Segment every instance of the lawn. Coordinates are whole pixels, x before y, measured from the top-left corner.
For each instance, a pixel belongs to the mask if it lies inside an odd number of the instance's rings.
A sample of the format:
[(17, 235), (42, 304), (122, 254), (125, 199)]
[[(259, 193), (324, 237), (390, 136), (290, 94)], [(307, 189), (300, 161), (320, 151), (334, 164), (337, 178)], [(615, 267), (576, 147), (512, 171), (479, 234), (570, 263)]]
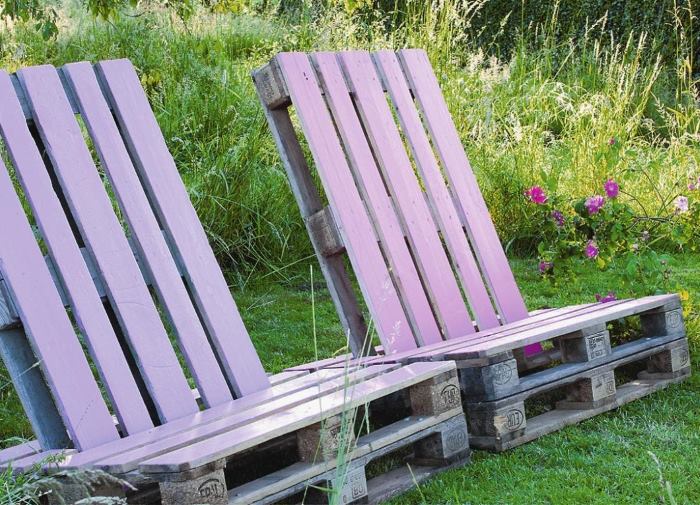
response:
[[(185, 22), (169, 6), (179, 2), (140, 2), (138, 8), (102, 21), (88, 14), (83, 0), (57, 1), (56, 37), (43, 38), (32, 19), (0, 19), (0, 64), (9, 72), (31, 65), (127, 57), (133, 60), (181, 174), (267, 371), (275, 373), (289, 366), (345, 352), (345, 338), (319, 269), (249, 75), (279, 51), (298, 51), (424, 47), (428, 51), (497, 228), (530, 309), (595, 301), (595, 295), (615, 291), (619, 297), (642, 296), (656, 291), (682, 291), (694, 366), (700, 340), (700, 218), (699, 191), (689, 189), (700, 184), (700, 125), (692, 26), (676, 26), (670, 41), (627, 31), (628, 38), (615, 38), (597, 23), (584, 37), (569, 40), (555, 5), (546, 22), (504, 35), (512, 48), (507, 54), (474, 33), (470, 17), (482, 2), (407, 0), (401, 13), (373, 8), (373, 2), (355, 1), (302, 2), (327, 7), (284, 14), (274, 6), (295, 2), (199, 1), (197, 13)], [(470, 466), (447, 472), (394, 501), (398, 503), (700, 503), (699, 437), (700, 385), (696, 374), (687, 382), (498, 456), (476, 451)], [(551, 209), (563, 210), (569, 223), (582, 217), (574, 206), (602, 191), (603, 183), (611, 178), (620, 183), (619, 203), (629, 206), (629, 227), (608, 243), (583, 225), (578, 228), (598, 240), (607, 262), (585, 260), (582, 237), (573, 245), (551, 218)], [(0, 365), (0, 448), (33, 435), (4, 368)], [(624, 257), (634, 257), (638, 247), (648, 248), (653, 265), (625, 274)], [(522, 194), (535, 186), (546, 189), (550, 207), (537, 207)], [(552, 282), (537, 271), (540, 259), (556, 264)], [(671, 276), (667, 279), (658, 254), (670, 253)], [(502, 30), (510, 13), (490, 20), (492, 30)], [(679, 212), (677, 201), (688, 195), (692, 212)], [(216, 10), (205, 7), (222, 4), (245, 7)], [(618, 225), (615, 214), (608, 214), (608, 224)], [(656, 58), (670, 51), (676, 58)]]
[[(694, 503), (700, 502), (700, 469), (696, 455), (700, 453), (700, 381), (696, 373), (689, 381), (502, 454), (497, 455), (476, 451), (469, 466), (444, 473), (413, 491), (396, 499), (392, 503), (472, 503), (476, 504), (619, 503)], [(281, 283), (270, 283), (263, 279), (252, 280), (245, 289), (234, 293), (246, 323), (269, 371), (278, 371), (289, 365), (329, 356), (344, 346), (343, 332), (334, 311), (330, 297), (322, 282), (316, 281), (312, 296), (309, 270)], [(595, 293), (606, 293), (620, 284), (620, 275), (614, 271), (601, 272), (584, 264), (575, 269), (577, 281), (563, 286), (553, 286), (539, 277), (535, 260), (519, 260), (511, 261), (529, 308), (556, 306), (593, 301)], [(671, 261), (674, 279), (688, 291), (691, 301), (700, 298), (700, 255), (675, 255)], [(698, 367), (697, 351), (700, 335), (697, 312), (687, 314), (693, 366)], [(315, 305), (316, 347), (313, 338), (312, 298)]]

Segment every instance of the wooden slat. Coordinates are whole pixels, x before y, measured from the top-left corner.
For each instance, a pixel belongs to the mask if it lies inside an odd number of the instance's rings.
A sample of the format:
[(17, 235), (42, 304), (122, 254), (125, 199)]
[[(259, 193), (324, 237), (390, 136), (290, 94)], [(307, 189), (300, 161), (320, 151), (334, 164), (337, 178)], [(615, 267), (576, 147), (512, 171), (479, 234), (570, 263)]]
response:
[(527, 319), (521, 320), (477, 333), (474, 337), (462, 339), (456, 339), (432, 345), (386, 357), (382, 356), (374, 357), (369, 360), (370, 364), (389, 362), (403, 362), (415, 360), (440, 360), (447, 352), (472, 343), (472, 338), (476, 340), (486, 340), (490, 338), (497, 338), (502, 335), (511, 334), (532, 327), (541, 326), (551, 320), (556, 320), (560, 317), (568, 317), (568, 314), (581, 310), (587, 310), (596, 306), (596, 304), (586, 304), (557, 309), (544, 313), (534, 315)]
[(388, 370), (382, 368), (368, 367), (354, 374), (342, 375), (334, 379), (289, 395), (282, 396), (213, 422), (196, 426), (191, 430), (168, 437), (162, 437), (158, 440), (142, 447), (97, 461), (93, 466), (115, 473), (124, 473), (136, 469), (139, 462), (201, 442), (241, 427), (252, 424), (265, 425), (275, 424), (277, 417), (301, 404), (312, 402), (317, 404), (325, 402), (325, 398), (344, 390), (352, 390), (364, 382), (372, 380)]
[(135, 359), (161, 420), (165, 422), (197, 411), (198, 409), (152, 298), (141, 274), (123, 230), (114, 212), (110, 201), (64, 92), (55, 68), (49, 65), (26, 68), (17, 73), (30, 105), (33, 117), (74, 218), (81, 232), (82, 237), (104, 279), (109, 299), (123, 331), (130, 345)]
[(475, 316), (479, 329), (482, 330), (498, 326), (499, 322), (475, 260), (455, 207), (418, 113), (398, 60), (394, 51), (381, 51), (374, 54), (374, 60), (393, 103), (402, 129), (406, 136), (422, 180), (426, 187), (427, 196), (447, 247)]
[(227, 377), (237, 395), (243, 395), (269, 387), (269, 382), (210, 246), (203, 228), (191, 203), (135, 71), (129, 60), (112, 60), (99, 63), (96, 68), (109, 102), (113, 109), (135, 166), (159, 220), (166, 232), (170, 243), (184, 267), (186, 278), (198, 310), (204, 322), (210, 338), (216, 349)]
[(660, 295), (646, 297), (634, 300), (629, 300), (619, 304), (609, 303), (596, 305), (599, 309), (592, 313), (582, 313), (538, 328), (534, 328), (485, 342), (475, 342), (461, 348), (460, 352), (476, 353), (486, 351), (491, 355), (513, 347), (514, 343), (520, 346), (536, 343), (558, 336), (573, 332), (583, 328), (636, 314), (662, 306), (672, 300), (677, 299), (677, 295)]
[[(360, 190), (375, 223), (375, 227), (393, 276), (395, 283), (406, 308), (406, 312), (416, 330), (415, 335), (420, 345), (438, 342), (443, 339), (425, 292), (421, 287), (421, 280), (406, 243), (402, 229), (385, 188), (353, 104), (334, 53), (317, 53), (312, 56), (327, 101), (342, 140), (350, 163), (356, 175)], [(341, 186), (334, 191), (345, 191)], [(339, 178), (330, 182), (340, 182)]]
[(0, 464), (2, 464), (31, 455), (42, 452), (42, 448), (37, 440), (32, 440), (0, 450)]
[[(471, 320), (438, 233), (429, 208), (426, 203), (388, 105), (368, 52), (340, 52), (339, 58), (350, 87), (366, 133), (395, 205), (405, 233), (412, 247), (414, 258), (421, 272), (424, 286), (433, 302), (433, 308), (442, 324), (445, 335), (449, 338), (462, 336), (474, 332)], [(420, 289), (419, 284), (408, 289)]]
[(14, 96), (9, 76), (2, 71), (0, 75), (0, 94), (3, 98), (0, 107), (0, 130), (7, 149), (56, 269), (57, 275), (69, 301), (78, 326), (88, 345), (91, 354), (103, 381), (120, 423), (127, 434), (147, 429), (153, 425), (130, 369), (107, 315), (89, 270), (84, 260), (40, 154), (28, 128), (19, 103)]
[(0, 159), (0, 214), (3, 223), (0, 229), (0, 266), (13, 298), (18, 304), (17, 308), (27, 334), (53, 395), (55, 403), (74, 444), (78, 449), (88, 448), (119, 438), (111, 416), (101, 395), (84, 354), (52, 280), (4, 164)]
[(416, 347), (414, 336), (381, 253), (371, 224), (349, 171), (343, 150), (335, 133), (334, 126), (321, 94), (313, 71), (306, 55), (299, 53), (283, 53), (276, 57), (306, 136), (320, 176), (324, 183), (337, 225), (377, 328), (387, 354)]
[[(61, 465), (66, 468), (77, 468), (83, 466), (91, 466), (97, 461), (104, 460), (160, 441), (168, 438), (182, 435), (186, 437), (189, 432), (194, 429), (204, 429), (208, 424), (241, 415), (246, 411), (262, 405), (276, 402), (281, 398), (291, 398), (301, 391), (314, 390), (318, 391), (327, 382), (340, 380), (346, 381), (346, 374), (341, 370), (322, 370), (246, 396), (232, 401), (171, 422), (142, 433), (77, 454)], [(384, 373), (397, 367), (397, 365), (390, 365), (377, 368), (370, 373)]]
[(91, 65), (84, 62), (66, 65), (63, 71), (76, 99), (80, 113), (87, 127), (102, 165), (109, 179), (131, 231), (138, 253), (176, 332), (180, 346), (206, 407), (229, 401), (233, 398), (180, 274), (136, 173), (111, 112), (103, 96)]
[[(349, 342), (351, 350), (355, 356), (371, 354), (372, 350), (366, 324), (345, 265), (344, 257), (340, 255), (324, 256), (324, 244), (320, 243), (312, 229), (314, 216), (325, 209), (313, 180), (296, 131), (292, 122), (287, 108), (272, 109), (266, 105), (265, 97), (269, 88), (270, 78), (276, 82), (279, 71), (274, 60), (265, 66), (252, 74), (274, 140), (276, 144), (294, 196), (299, 207), (330, 294)], [(334, 222), (334, 232), (338, 232)]]
[[(238, 428), (152, 459), (140, 465), (141, 470), (146, 473), (158, 473), (180, 471), (195, 468), (256, 445), (266, 440), (287, 434), (330, 417), (348, 409), (352, 409), (383, 396), (390, 394), (454, 369), (454, 363), (445, 362), (441, 363), (415, 363), (358, 384), (346, 391), (342, 390), (323, 397), (277, 413), (265, 423), (251, 423)], [(294, 101), (294, 92), (290, 91)]]
[(465, 218), (465, 224), (471, 243), (500, 313), (505, 323), (528, 317), (528, 313), (485, 203), (433, 71), (425, 52), (421, 50), (403, 50), (398, 53), (403, 69), (422, 114), (436, 150), (441, 160), (456, 203), (462, 211)]

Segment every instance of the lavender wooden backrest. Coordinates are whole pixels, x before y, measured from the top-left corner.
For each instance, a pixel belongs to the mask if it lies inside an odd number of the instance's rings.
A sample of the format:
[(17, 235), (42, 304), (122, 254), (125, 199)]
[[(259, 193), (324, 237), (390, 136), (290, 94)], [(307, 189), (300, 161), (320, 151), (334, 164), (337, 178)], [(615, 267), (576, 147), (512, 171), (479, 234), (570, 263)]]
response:
[[(386, 353), (392, 353), (475, 333), (472, 317), (482, 330), (529, 316), (433, 71), (424, 50), (404, 50), (395, 52), (282, 53), (253, 75), (261, 99), (338, 310), (355, 341), (354, 350), (362, 348), (362, 325), (352, 323), (357, 304), (338, 284), (347, 284), (347, 274), (333, 258), (346, 251)], [(287, 109), (292, 105), (296, 113), (330, 209), (319, 209), (320, 198), (311, 176)]]
[[(26, 68), (11, 76), (0, 71), (0, 132), (12, 166), (0, 163), (0, 273), (23, 326), (31, 352), (38, 358), (44, 379), (68, 437), (52, 437), (35, 428), (44, 448), (69, 443), (83, 450), (199, 411), (187, 380), (188, 371), (207, 408), (270, 386), (267, 378), (169, 152), (133, 66), (126, 60), (111, 60), (95, 65), (75, 62), (58, 70), (49, 65)], [(47, 250), (61, 286), (54, 284), (41, 249)], [(81, 247), (98, 271), (101, 285), (98, 290)], [(175, 340), (185, 363), (181, 364), (170, 337)], [(24, 408), (36, 411), (29, 394)], [(58, 291), (64, 292), (69, 306), (65, 308)], [(118, 417), (121, 434), (116, 430), (112, 412)], [(76, 328), (87, 348), (86, 354), (76, 333)], [(35, 235), (29, 222), (34, 221), (39, 232)], [(134, 246), (142, 266), (137, 263), (130, 241)], [(12, 360), (5, 344), (3, 357)], [(98, 377), (93, 376), (89, 362), (94, 364)], [(153, 294), (143, 278), (152, 281)]]

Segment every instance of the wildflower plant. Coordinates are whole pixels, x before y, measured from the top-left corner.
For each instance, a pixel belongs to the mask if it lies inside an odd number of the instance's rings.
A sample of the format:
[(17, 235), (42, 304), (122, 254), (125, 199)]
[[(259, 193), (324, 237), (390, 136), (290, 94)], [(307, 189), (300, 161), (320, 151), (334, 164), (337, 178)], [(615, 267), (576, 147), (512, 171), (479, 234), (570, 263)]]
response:
[[(534, 219), (540, 219), (542, 233), (538, 248), (538, 270), (541, 275), (553, 282), (570, 280), (572, 263), (576, 262), (593, 265), (602, 271), (612, 267), (621, 268), (626, 285), (631, 291), (652, 293), (669, 289), (671, 271), (665, 251), (676, 249), (683, 250), (695, 250), (700, 216), (700, 179), (693, 176), (687, 186), (679, 189), (679, 194), (668, 200), (657, 215), (650, 216), (639, 210), (634, 201), (625, 190), (624, 184), (611, 176), (601, 181), (597, 193), (576, 200), (557, 193), (556, 187), (548, 188), (536, 185), (524, 190), (525, 197), (533, 209)], [(607, 295), (597, 295), (598, 301), (605, 302), (616, 299), (612, 289)], [(608, 144), (617, 147), (616, 141)]]

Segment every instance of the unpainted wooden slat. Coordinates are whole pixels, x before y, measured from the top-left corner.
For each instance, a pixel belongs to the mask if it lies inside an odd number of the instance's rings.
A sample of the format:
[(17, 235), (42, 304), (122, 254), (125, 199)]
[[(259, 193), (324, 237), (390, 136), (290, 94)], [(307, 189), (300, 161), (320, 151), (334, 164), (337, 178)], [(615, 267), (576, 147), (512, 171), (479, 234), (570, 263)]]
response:
[(236, 394), (240, 396), (269, 387), (269, 382), (232, 297), (230, 291), (178, 172), (133, 66), (128, 60), (112, 60), (99, 63), (96, 68), (108, 101), (113, 110), (130, 154), (150, 201), (175, 253), (183, 266), (186, 278), (196, 306), (218, 355), (227, 378)]
[(119, 436), (69, 319), (53, 283), (47, 267), (16, 193), (4, 163), (0, 159), (0, 214), (3, 224), (0, 230), (0, 266), (12, 297), (17, 303), (17, 308), (26, 333), (51, 391), (54, 401), (72, 441), (78, 449), (90, 448), (119, 438)]
[[(272, 72), (279, 74), (275, 60), (253, 74), (253, 79), (262, 102), (265, 115), (288, 177), (289, 183), (302, 215), (330, 294), (343, 327), (348, 338), (351, 351), (357, 356), (372, 354), (371, 340), (368, 335), (367, 327), (342, 256), (338, 255), (328, 256), (324, 255), (324, 246), (313, 232), (313, 217), (324, 209), (320, 196), (316, 188), (287, 108), (271, 109), (265, 98), (269, 91), (268, 84), (272, 78), (276, 81), (282, 77), (269, 76)], [(339, 235), (336, 224), (333, 220), (334, 234)], [(326, 214), (327, 220), (333, 219), (329, 209)]]
[[(406, 243), (402, 229), (375, 162), (334, 53), (315, 53), (311, 57), (319, 76), (319, 80), (347, 154), (349, 163), (355, 173), (359, 188), (372, 218), (396, 285), (405, 307), (407, 315), (413, 324), (415, 337), (420, 345), (438, 342), (443, 339), (426, 294), (421, 285), (421, 280)], [(328, 180), (331, 183), (344, 181), (337, 178)], [(341, 192), (346, 189), (342, 187), (334, 189)], [(350, 173), (344, 180), (352, 178)]]
[(233, 398), (177, 267), (131, 161), (111, 112), (102, 93), (91, 65), (86, 62), (65, 65), (63, 72), (73, 93), (98, 155), (126, 219), (140, 258), (168, 315), (177, 336), (180, 347), (206, 407), (229, 401)]
[(349, 175), (349, 167), (321, 93), (311, 65), (304, 53), (282, 53), (276, 57), (302, 126), (333, 211), (333, 215), (344, 243), (387, 354), (402, 351), (416, 346), (415, 339), (377, 242), (377, 238), (353, 180)]
[(436, 150), (442, 162), (456, 204), (461, 209), (465, 219), (464, 224), (488, 285), (500, 313), (505, 323), (528, 317), (528, 313), (483, 198), (432, 68), (425, 52), (421, 50), (403, 50), (398, 53), (404, 72), (413, 92)]
[(499, 322), (493, 307), (457, 212), (425, 131), (396, 55), (393, 51), (381, 51), (374, 54), (374, 61), (391, 98), (402, 129), (406, 136), (423, 183), (425, 184), (427, 196), (450, 255), (470, 304), (480, 330), (498, 326)]
[(198, 409), (153, 300), (141, 274), (123, 230), (113, 210), (110, 200), (67, 99), (55, 67), (47, 65), (26, 68), (17, 72), (31, 108), (33, 120), (38, 129), (56, 175), (82, 237), (104, 280), (109, 299), (161, 420), (165, 422), (197, 411)]
[(7, 74), (0, 71), (0, 94), (3, 98), (0, 108), (0, 131), (24, 191), (51, 257), (57, 279), (71, 307), (79, 329), (84, 337), (107, 391), (123, 430), (128, 434), (151, 428), (153, 424), (105, 310), (102, 301), (70, 227), (38, 149), (27, 126), (20, 104), (12, 93), (12, 85)]
[[(366, 133), (388, 189), (392, 197), (404, 231), (412, 247), (414, 258), (422, 275), (423, 285), (432, 300), (434, 310), (442, 324), (444, 332), (447, 338), (459, 337), (474, 332), (471, 320), (430, 211), (428, 207), (388, 105), (369, 53), (362, 51), (340, 52), (338, 56)], [(421, 289), (418, 285), (408, 289)]]

